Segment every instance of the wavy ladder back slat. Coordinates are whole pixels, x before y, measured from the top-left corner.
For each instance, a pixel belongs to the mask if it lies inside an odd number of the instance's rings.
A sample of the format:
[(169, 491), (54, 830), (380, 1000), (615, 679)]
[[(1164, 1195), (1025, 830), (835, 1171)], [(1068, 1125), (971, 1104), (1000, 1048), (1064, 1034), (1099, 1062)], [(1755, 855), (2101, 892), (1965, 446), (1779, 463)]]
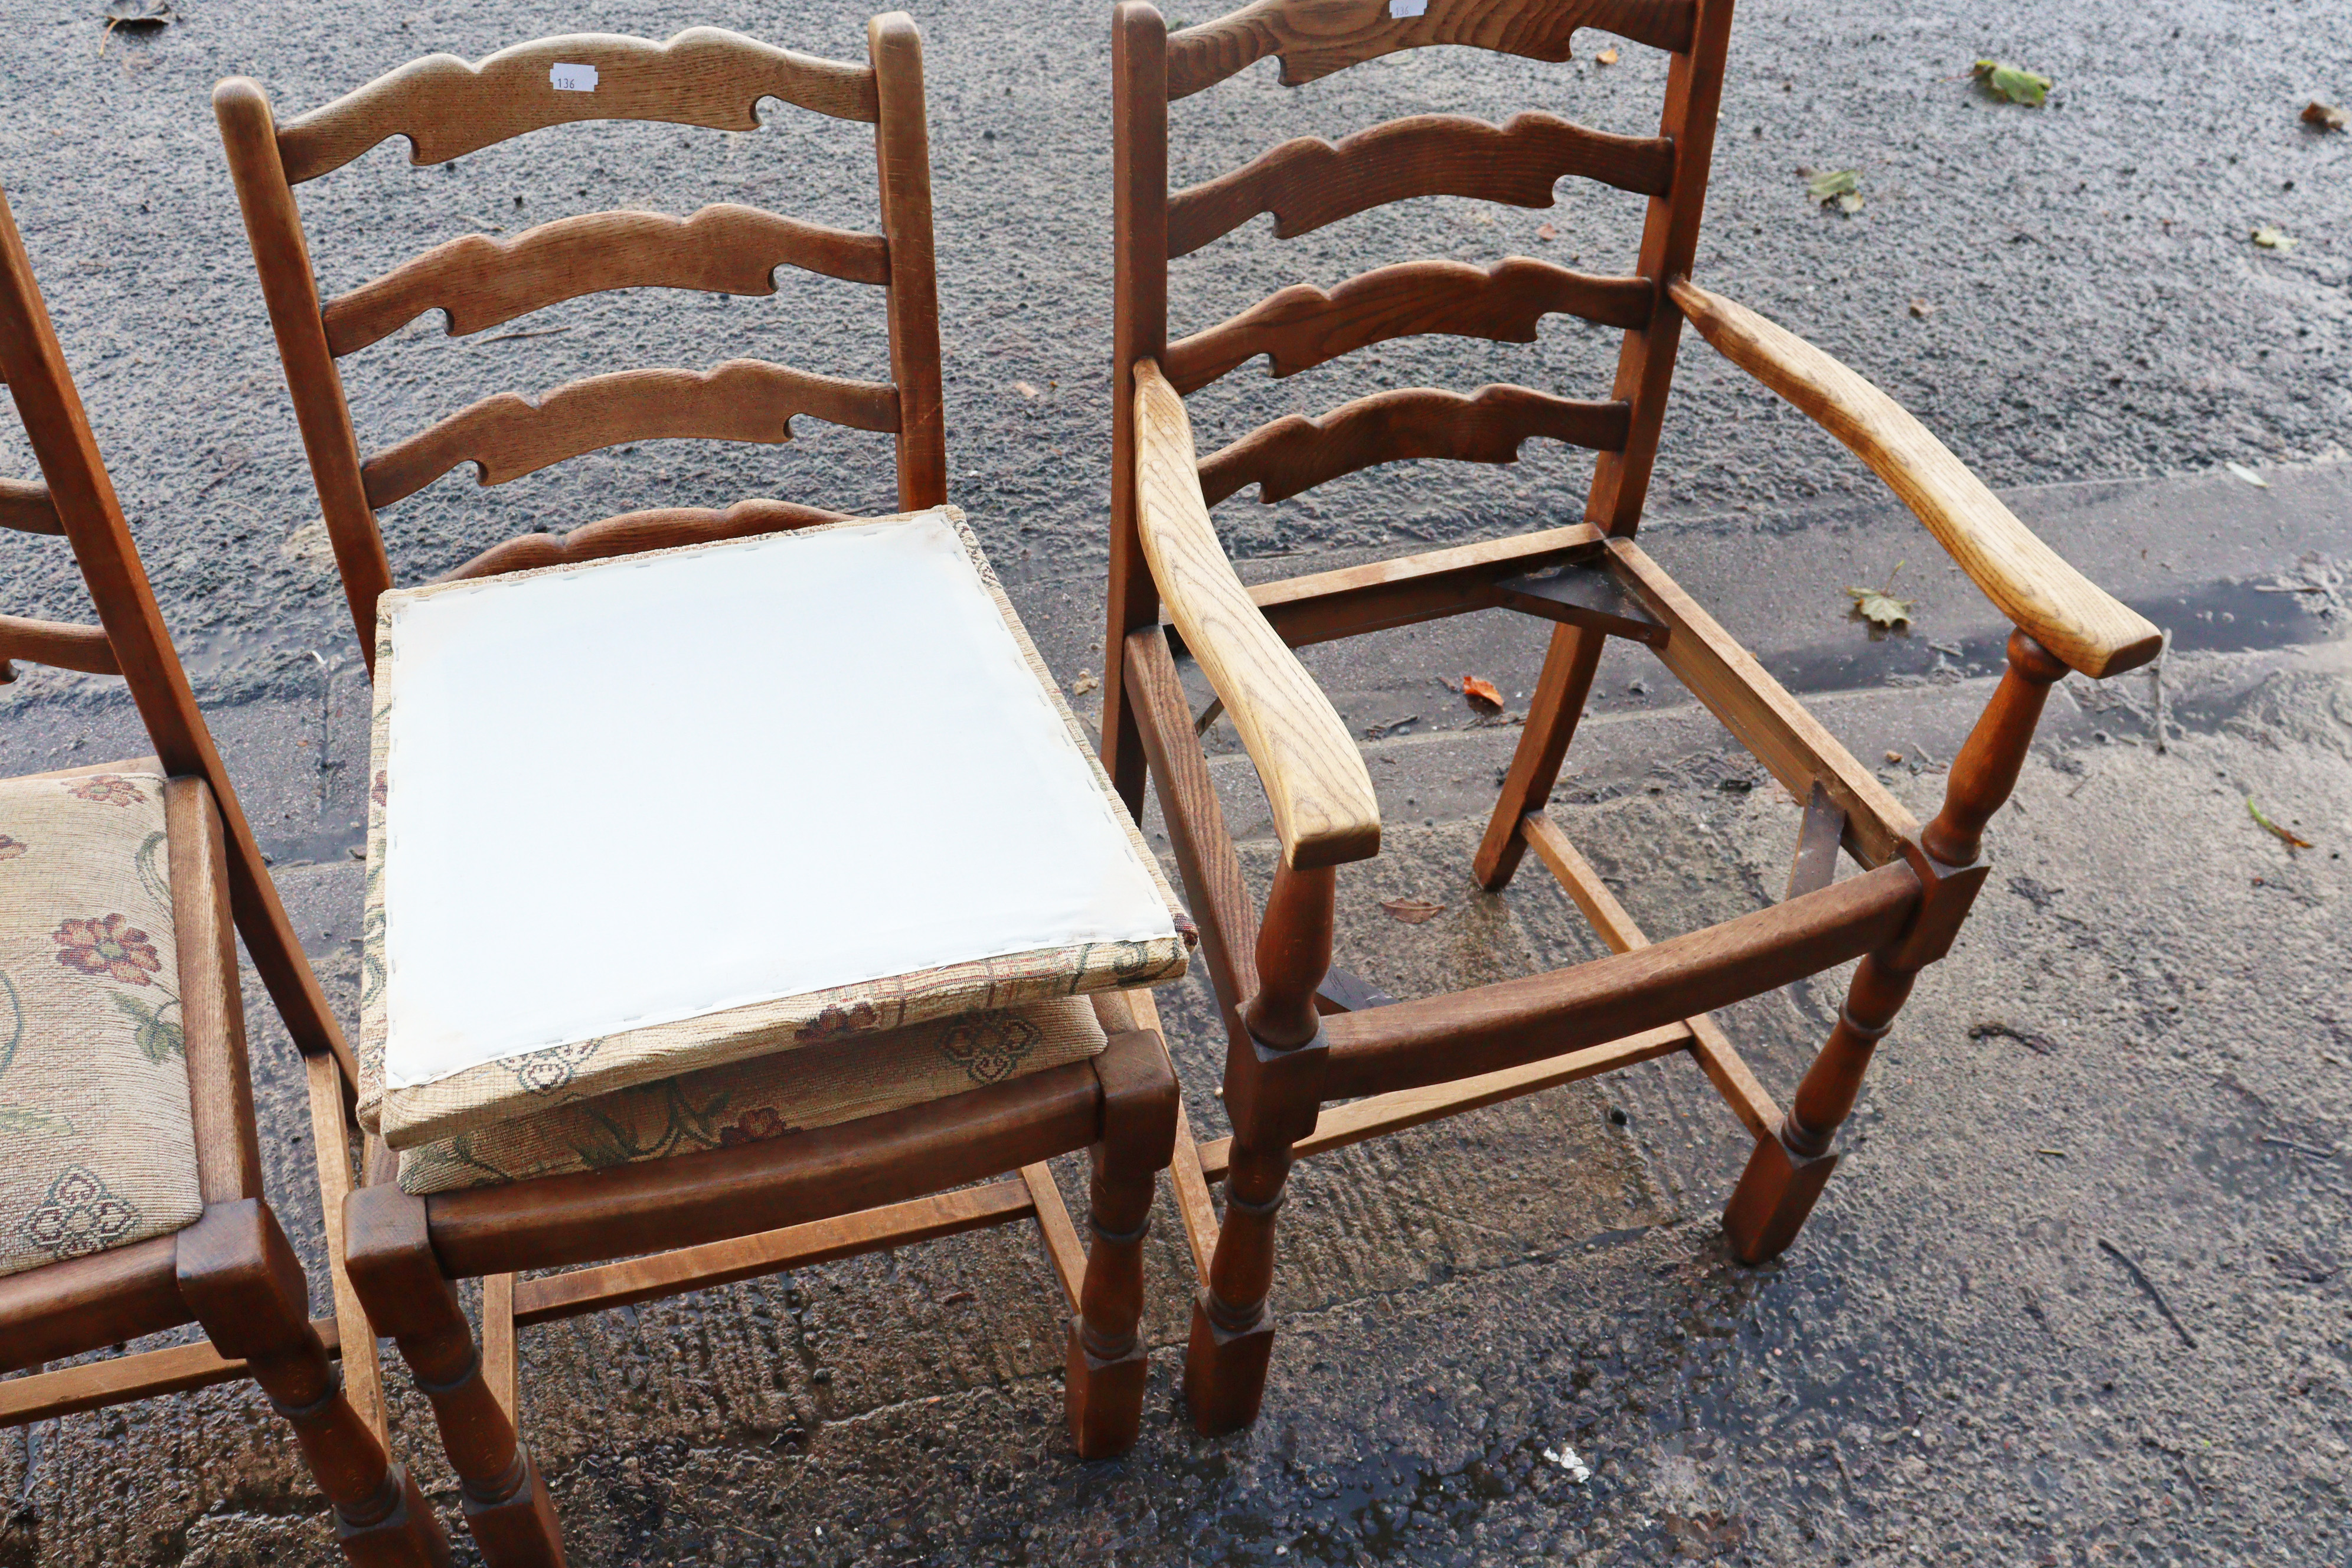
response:
[(1429, 0), (1422, 15), (1393, 17), (1391, 0), (1257, 0), (1236, 12), (1178, 33), (1168, 39), (1168, 98), (1174, 101), (1202, 91), (1270, 54), (1281, 58), (1281, 84), (1295, 87), (1394, 51), (1435, 45), (1465, 45), (1553, 63), (1570, 59), (1573, 33), (1590, 26), (1672, 53), (1689, 48), (1696, 0)]
[(463, 580), (786, 531), (845, 520), (847, 514), (755, 497), (724, 509), (680, 508), (651, 510), (606, 519), (562, 534), (528, 534), (506, 541), (436, 580)]
[(0, 527), (30, 533), (56, 536), (64, 534), (64, 526), (45, 486), (37, 482), (0, 478)]
[(356, 1063), (300, 947), (170, 638), (48, 316), (5, 194), (0, 194), (0, 370), (41, 468), (47, 504), (72, 550), (102, 628), (0, 617), (0, 660), (16, 656), (93, 674), (122, 676), (163, 771), (170, 775), (201, 778), (209, 787), (225, 831), (230, 900), (235, 921), (296, 1045), (307, 1056), (331, 1056), (348, 1083), (356, 1083)]
[(1596, 450), (1612, 450), (1624, 440), (1627, 411), (1623, 404), (1568, 400), (1518, 386), (1491, 384), (1468, 396), (1433, 389), (1401, 389), (1355, 400), (1318, 419), (1291, 415), (1265, 425), (1199, 462), (1201, 491), (1211, 507), (1256, 481), (1262, 501), (1277, 501), (1335, 478), (1377, 464), (1412, 458), (1444, 458), (1500, 464), (1516, 461), (1523, 441), (1537, 435)]
[(1670, 184), (1674, 153), (1666, 139), (1628, 137), (1601, 132), (1538, 111), (1528, 111), (1499, 128), (1469, 117), (1430, 113), (1392, 121), (1331, 142), (1307, 136), (1284, 142), (1236, 170), (1188, 188), (1168, 198), (1169, 257), (1189, 255), (1262, 213), (1272, 214), (1276, 238), (1297, 237), (1355, 214), (1405, 199), (1442, 195), (1538, 208), (1552, 207), (1557, 181), (1576, 174), (1639, 195), (1665, 195)]
[(662, 43), (621, 35), (586, 34), (543, 38), (499, 51), (475, 64), (445, 53), (415, 60), (283, 125), (278, 135), (289, 183), (300, 184), (341, 167), (394, 134), (409, 138), (415, 165), (436, 164), (531, 132), (590, 119), (652, 121), (746, 132), (758, 129), (757, 104), (765, 97), (840, 119), (870, 122), (877, 118), (874, 77), (870, 68), (796, 54), (724, 29), (695, 26)]
[[(394, 582), (375, 513), (469, 459), (489, 485), (603, 447), (635, 440), (690, 437), (775, 443), (790, 438), (789, 417), (801, 413), (896, 437), (898, 503), (909, 510), (946, 500), (946, 462), (919, 33), (902, 13), (871, 22), (866, 66), (814, 58), (717, 28), (693, 28), (661, 43), (611, 35), (574, 35), (519, 45), (471, 64), (446, 55), (420, 59), (279, 126), (259, 86), (238, 78), (219, 84), (214, 103), (362, 654), (373, 666), (375, 602)], [(560, 218), (505, 240), (467, 235), (323, 304), (291, 186), (337, 169), (393, 134), (407, 135), (417, 164), (443, 162), (532, 131), (583, 120), (640, 120), (751, 130), (763, 97), (875, 127), (880, 233), (856, 234), (723, 203), (686, 217), (619, 211)], [(887, 290), (891, 382), (848, 381), (735, 359), (710, 370), (648, 369), (586, 378), (532, 399), (513, 394), (485, 399), (371, 457), (362, 457), (336, 360), (383, 340), (428, 310), (443, 310), (451, 336), (476, 332), (583, 294), (648, 286), (768, 296), (783, 264)], [(618, 528), (569, 536), (593, 559), (625, 539), (669, 539), (676, 530), (647, 531), (633, 513)], [(458, 568), (471, 574), (487, 560), (541, 560), (550, 547), (541, 536), (523, 536)]]
[[(1523, 112), (1500, 127), (1454, 114), (1412, 115), (1330, 142), (1306, 137), (1282, 143), (1243, 167), (1172, 195), (1153, 192), (1165, 217), (1164, 258), (1190, 254), (1262, 213), (1272, 215), (1276, 237), (1292, 237), (1373, 207), (1436, 194), (1549, 207), (1557, 181), (1572, 174), (1676, 206), (1675, 125), (1650, 138), (1605, 133), (1541, 112)], [(1262, 353), (1280, 377), (1389, 339), (1433, 333), (1535, 342), (1542, 316), (1559, 311), (1638, 334), (1660, 311), (1658, 274), (1594, 278), (1521, 257), (1483, 268), (1435, 260), (1380, 268), (1329, 288), (1296, 284), (1230, 320), (1167, 345), (1160, 357), (1173, 387), (1187, 395)], [(1238, 11), (1165, 38), (1156, 102), (1164, 138), (1165, 104), (1211, 86), (1269, 54), (1282, 58), (1281, 82), (1295, 86), (1400, 49), (1450, 43), (1555, 62), (1569, 59), (1577, 29), (1599, 27), (1685, 58), (1699, 32), (1697, 0), (1432, 0), (1410, 16), (1382, 0), (1257, 0)], [(1523, 436), (1565, 430), (1576, 443), (1615, 452), (1634, 438), (1630, 400), (1622, 390), (1610, 405), (1571, 405), (1530, 389), (1488, 387), (1475, 395), (1475, 413), (1459, 397), (1371, 398), (1314, 420), (1281, 418), (1233, 444), (1202, 469), (1212, 501), (1254, 464), (1270, 462), (1259, 495), (1274, 500), (1325, 479), (1405, 458), (1459, 455), (1489, 461), (1514, 460)], [(1164, 259), (1157, 309), (1164, 339)]]
[(715, 203), (688, 218), (638, 212), (609, 212), (576, 216), (541, 225), (505, 242), (473, 234), (446, 243), (325, 304), (325, 330), (331, 353), (341, 358), (378, 342), (429, 310), (444, 310), (450, 336), (467, 335), (583, 295), (621, 289), (661, 287), (746, 296), (773, 295), (775, 268), (787, 264), (847, 281), (884, 286), (890, 277), (889, 251), (884, 238), (797, 221), (745, 205)]
[(1515, 257), (1485, 268), (1453, 260), (1410, 261), (1358, 275), (1328, 292), (1310, 285), (1292, 285), (1231, 320), (1169, 345), (1163, 365), (1168, 379), (1180, 394), (1191, 394), (1259, 353), (1269, 356), (1271, 375), (1286, 377), (1369, 344), (1409, 335), (1440, 333), (1518, 342), (1537, 342), (1538, 321), (1548, 313), (1565, 312), (1601, 324), (1631, 329), (1649, 321), (1656, 291), (1643, 279), (1594, 277), (1534, 259)]
[(584, 453), (629, 440), (702, 437), (774, 445), (791, 439), (790, 417), (803, 413), (856, 428), (891, 433), (898, 426), (898, 399), (890, 386), (804, 374), (763, 362), (739, 359), (705, 374), (671, 370), (630, 371), (585, 379), (556, 388), (536, 404), (509, 393), (485, 399), (365, 461), (362, 476), (370, 506), (386, 507), (417, 491), (463, 461), (476, 462), (483, 486), (499, 484)]

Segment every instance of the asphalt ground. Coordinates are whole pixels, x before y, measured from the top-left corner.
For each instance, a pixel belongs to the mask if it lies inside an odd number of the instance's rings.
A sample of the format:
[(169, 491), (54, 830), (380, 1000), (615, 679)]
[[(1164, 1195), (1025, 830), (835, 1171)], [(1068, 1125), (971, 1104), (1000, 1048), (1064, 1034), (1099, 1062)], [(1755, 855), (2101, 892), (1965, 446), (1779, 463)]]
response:
[[(1997, 883), (1962, 950), (1920, 987), (1855, 1119), (1853, 1153), (1802, 1243), (1775, 1269), (1730, 1267), (1712, 1220), (1742, 1153), (1733, 1124), (1676, 1063), (1501, 1108), (1304, 1166), (1286, 1233), (1283, 1355), (1256, 1434), (1202, 1445), (1175, 1417), (1172, 1373), (1189, 1276), (1164, 1212), (1153, 1258), (1155, 1378), (1144, 1446), (1123, 1464), (1076, 1466), (1057, 1432), (1058, 1307), (1031, 1237), (976, 1237), (528, 1332), (526, 1410), (581, 1562), (2352, 1562), (2345, 1139), (2352, 1121), (2339, 847), (2352, 833), (2343, 578), (2352, 525), (2345, 148), (2295, 123), (2306, 99), (2352, 100), (2352, 6), (1750, 5), (1738, 26), (1700, 279), (1796, 329), (1885, 384), (2070, 557), (2176, 633), (2164, 682), (2068, 683), (1994, 847)], [(365, 690), (210, 120), (210, 83), (250, 72), (291, 112), (406, 59), (588, 26), (659, 37), (698, 22), (856, 58), (864, 16), (851, 7), (311, 7), (194, 0), (169, 28), (100, 44), (90, 16), (17, 0), (0, 32), (1, 177), (172, 623), (330, 991), (354, 995)], [(1033, 630), (1074, 692), (1097, 666), (1109, 321), (1104, 17), (967, 7), (917, 15), (927, 33), (953, 485)], [(1694, 342), (1686, 350), (1644, 543), (1849, 742), (1921, 811), (1989, 687), (1997, 620), (1861, 468)], [(1528, 690), (1541, 632), (1488, 615), (1312, 656), (1375, 761), (1390, 847), (1349, 887), (1347, 959), (1404, 995), (1576, 960), (1594, 949), (1539, 875), (1485, 900), (1461, 869), (1515, 734), (1442, 687), (1467, 671)], [(683, 213), (721, 199), (868, 226), (872, 165), (859, 132), (775, 110), (758, 133), (576, 126), (425, 171), (388, 145), (303, 192), (320, 269), (331, 293), (441, 239), (618, 205)], [(331, 1562), (317, 1503), (258, 1400), (230, 1388), (43, 1426), (0, 1441), (0, 1563)], [(1778, 889), (1793, 811), (1656, 666), (1616, 651), (1554, 807), (1654, 933), (1724, 919)], [(643, 363), (703, 367), (741, 353), (860, 375), (883, 372), (879, 299), (786, 273), (773, 300), (640, 293), (562, 306), (470, 341), (421, 321), (345, 365), (364, 447), (384, 445), (480, 396)], [(880, 510), (890, 500), (886, 443), (805, 420), (781, 448), (651, 443), (484, 490), (457, 472), (383, 516), (395, 574), (416, 582), (520, 530), (754, 494)], [(1234, 165), (1268, 141), (1438, 107), (1497, 118), (1533, 105), (1629, 132), (1649, 128), (1661, 72), (1635, 50), (1557, 68), (1425, 50), (1291, 92), (1263, 68), (1177, 113), (1179, 182)], [(1533, 448), (1511, 469), (1400, 464), (1274, 507), (1235, 497), (1219, 527), (1253, 579), (1569, 520), (1580, 511), (1586, 460)], [(1541, 213), (1439, 198), (1276, 247), (1257, 226), (1178, 267), (1176, 324), (1202, 325), (1298, 277), (1325, 285), (1400, 256), (1537, 254), (1605, 271), (1631, 254), (1636, 203), (1572, 187)], [(1555, 321), (1537, 346), (1401, 342), (1278, 384), (1246, 368), (1193, 401), (1204, 444), (1383, 385), (1511, 380), (1597, 393), (1612, 358), (1602, 333)], [(134, 726), (99, 683), (33, 671), (0, 697), (0, 761), (11, 773), (128, 752)], [(273, 1195), (318, 1272), (300, 1083), (257, 991), (249, 991)], [(1731, 1011), (1734, 1038), (1784, 1094), (1828, 1024), (1830, 980)], [(71, 616), (78, 592), (56, 541), (0, 538), (0, 611)], [(1194, 994), (1167, 1004), (1195, 1125), (1214, 1133), (1218, 1047)], [(1979, 53), (2017, 59), (2058, 79), (2045, 110), (1986, 103), (1959, 78)], [(1900, 563), (1916, 625), (1874, 638), (1843, 593)], [(1857, 167), (1868, 205), (1850, 218), (1811, 205), (1797, 168)], [(402, 1394), (396, 1435), (455, 1515), (422, 1402)], [(1245, 838), (1264, 809), (1223, 728), (1215, 775)], [(1427, 927), (1398, 927), (1376, 903), (1407, 892), (1450, 906)], [(2321, 847), (2292, 856), (2246, 815), (2249, 795)], [(2283, 254), (2247, 242), (2266, 223), (2300, 238)], [(2052, 1050), (1969, 1030), (1997, 1019)]]

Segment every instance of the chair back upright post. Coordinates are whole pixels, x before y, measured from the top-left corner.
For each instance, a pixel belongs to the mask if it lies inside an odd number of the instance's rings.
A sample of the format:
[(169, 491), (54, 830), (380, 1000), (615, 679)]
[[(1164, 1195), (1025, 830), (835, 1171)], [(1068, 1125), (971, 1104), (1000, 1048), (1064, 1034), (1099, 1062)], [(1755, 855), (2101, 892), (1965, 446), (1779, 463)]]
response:
[(907, 13), (896, 12), (875, 16), (868, 24), (868, 43), (877, 103), (877, 153), (883, 237), (888, 247), (888, 331), (891, 374), (898, 390), (898, 469), (900, 508), (910, 511), (943, 504), (947, 499), (943, 397), (924, 75), (919, 31)]
[(1149, 0), (1123, 0), (1115, 10), (1112, 47), (1114, 166), (1114, 319), (1113, 424), (1108, 634), (1103, 667), (1103, 761), (1123, 801), (1140, 822), (1147, 763), (1124, 663), (1127, 637), (1160, 625), (1160, 601), (1139, 532), (1135, 369), (1139, 360), (1161, 358), (1166, 347), (1168, 279), (1167, 227), (1168, 99), (1165, 21)]
[[(377, 515), (463, 462), (475, 463), (481, 484), (498, 484), (587, 452), (636, 440), (683, 437), (782, 442), (797, 413), (896, 437), (898, 503), (909, 510), (946, 500), (946, 464), (920, 35), (903, 12), (873, 20), (866, 66), (805, 57), (716, 28), (692, 28), (664, 42), (586, 34), (518, 45), (472, 65), (446, 54), (423, 58), (281, 125), (258, 83), (233, 77), (215, 89), (215, 107), (287, 380), (362, 654), (373, 669), (376, 600), (395, 583)], [(583, 215), (543, 224), (501, 243), (474, 234), (448, 242), (354, 289), (323, 300), (293, 187), (337, 170), (392, 135), (406, 135), (416, 164), (443, 163), (530, 132), (587, 120), (640, 120), (748, 132), (764, 98), (875, 127), (880, 233), (856, 234), (724, 203), (683, 219), (632, 211)], [(891, 381), (878, 384), (809, 374), (757, 360), (730, 360), (707, 372), (640, 369), (589, 377), (528, 401), (509, 394), (485, 399), (387, 448), (362, 454), (338, 364), (430, 309), (446, 311), (453, 336), (472, 333), (584, 293), (663, 286), (743, 295), (773, 294), (773, 269), (784, 264), (887, 289)], [(560, 537), (520, 535), (446, 575), (465, 577), (803, 526), (845, 515), (808, 506), (750, 500), (723, 510), (672, 507), (608, 519)]]
[(1658, 290), (1648, 322), (1628, 331), (1622, 346), (1612, 397), (1629, 405), (1628, 429), (1622, 448), (1599, 454), (1587, 503), (1586, 519), (1618, 537), (1633, 537), (1638, 527), (1658, 446), (1683, 324), (1683, 314), (1665, 290), (1666, 280), (1690, 273), (1701, 227), (1733, 14), (1733, 0), (1695, 0), (1689, 48), (1672, 54), (1658, 136), (1674, 149), (1669, 189), (1650, 198), (1636, 263), (1636, 274)]
[[(5, 193), (0, 193), (0, 367), (40, 467), (47, 507), (74, 553), (103, 628), (104, 659), (71, 662), (67, 667), (122, 676), (166, 775), (201, 778), (210, 792), (226, 831), (226, 875), (236, 923), (297, 1047), (307, 1057), (332, 1057), (348, 1084), (357, 1081), (354, 1059), (299, 943), (175, 652), (64, 357)], [(24, 511), (40, 517), (23, 486)], [(0, 662), (9, 650), (0, 633)], [(40, 658), (33, 647), (19, 656)]]

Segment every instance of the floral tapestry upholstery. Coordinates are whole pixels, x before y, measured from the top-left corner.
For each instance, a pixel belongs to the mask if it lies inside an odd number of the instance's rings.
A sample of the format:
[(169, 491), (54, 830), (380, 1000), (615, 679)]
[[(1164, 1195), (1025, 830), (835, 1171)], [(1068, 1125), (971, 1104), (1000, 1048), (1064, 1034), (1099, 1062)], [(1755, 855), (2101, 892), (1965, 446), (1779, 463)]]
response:
[(421, 1194), (522, 1179), (581, 1172), (744, 1143), (896, 1110), (1090, 1058), (1104, 1049), (1106, 1037), (1087, 999), (1064, 998), (1021, 1008), (983, 1011), (707, 1068), (485, 1126), (400, 1152), (399, 1181), (404, 1190)]
[(161, 778), (145, 773), (0, 781), (0, 1276), (131, 1244), (188, 1226), (202, 1212), (184, 1052)]
[[(497, 1124), (510, 1120), (541, 1131), (557, 1107), (593, 1100), (608, 1112), (623, 1089), (656, 1084), (650, 1099), (627, 1101), (632, 1119), (679, 1090), (676, 1079), (732, 1063), (828, 1046), (824, 1058), (810, 1057), (811, 1089), (792, 1093), (793, 1125), (814, 1126), (959, 1090), (974, 1080), (936, 1068), (929, 1047), (898, 1038), (914, 1026), (974, 1012), (1018, 1015), (1101, 989), (1159, 984), (1183, 975), (1196, 933), (1097, 760), (1087, 731), (1071, 712), (959, 511), (947, 508), (901, 518), (855, 520), (762, 540), (733, 541), (387, 595), (380, 614), (361, 1025), (360, 1121), (395, 1148), (416, 1152), (415, 1179), (447, 1185), (459, 1169), (504, 1173), (569, 1167), (551, 1150), (593, 1137), (530, 1130), (493, 1137)], [(394, 721), (404, 686), (385, 675), (395, 668), (394, 606), (432, 595), (719, 552), (899, 524), (940, 531), (996, 637), (1009, 635), (1030, 700), (1050, 706), (1039, 765), (1073, 779), (1120, 855), (1131, 857), (1160, 932), (1137, 940), (1095, 941), (993, 954), (613, 1030), (502, 1055), (430, 1079), (387, 1086), (385, 1066), (391, 1022), (386, 887), (388, 831)], [(708, 809), (731, 813), (765, 837), (787, 839), (809, 830), (789, 816), (762, 816), (757, 778), (733, 776)], [(808, 753), (817, 767), (858, 776), (862, 760), (856, 749), (821, 744)], [(909, 1074), (905, 1092), (891, 1091), (877, 1076), (894, 1069)], [(793, 890), (812, 909), (831, 901), (823, 888)], [(858, 1067), (857, 1041), (877, 1052), (873, 1072)], [(760, 1068), (775, 1082), (793, 1069), (780, 1059)], [(953, 776), (961, 760), (945, 752), (935, 760)], [(877, 694), (872, 708), (888, 714), (888, 697)], [(840, 1100), (838, 1113), (822, 1109), (826, 1096)], [(877, 597), (892, 593), (887, 580), (873, 584)], [(681, 768), (682, 788), (699, 782)]]

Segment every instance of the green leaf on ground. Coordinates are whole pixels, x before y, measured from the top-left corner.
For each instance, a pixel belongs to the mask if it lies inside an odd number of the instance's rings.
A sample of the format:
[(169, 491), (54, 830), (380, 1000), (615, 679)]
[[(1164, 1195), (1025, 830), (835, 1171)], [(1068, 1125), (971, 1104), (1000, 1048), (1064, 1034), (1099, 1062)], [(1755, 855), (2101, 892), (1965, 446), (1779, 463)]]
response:
[(1884, 587), (1874, 589), (1849, 586), (1845, 589), (1853, 602), (1853, 612), (1880, 627), (1890, 628), (1898, 624), (1909, 624), (1916, 602), (1894, 597), (1891, 591), (1895, 578), (1902, 569), (1904, 563), (1899, 562)]
[(1849, 216), (1863, 209), (1865, 203), (1858, 189), (1859, 173), (1851, 169), (1809, 173), (1808, 190), (1811, 199), (1824, 205), (1834, 205), (1841, 212)]
[(2008, 63), (1980, 58), (1971, 68), (1971, 75), (1993, 97), (2026, 106), (2037, 107), (2042, 105), (2053, 84), (2051, 79)]
[(2265, 225), (2252, 230), (2251, 236), (2252, 242), (2259, 247), (2284, 252), (2294, 248), (2298, 241), (2276, 226)]

